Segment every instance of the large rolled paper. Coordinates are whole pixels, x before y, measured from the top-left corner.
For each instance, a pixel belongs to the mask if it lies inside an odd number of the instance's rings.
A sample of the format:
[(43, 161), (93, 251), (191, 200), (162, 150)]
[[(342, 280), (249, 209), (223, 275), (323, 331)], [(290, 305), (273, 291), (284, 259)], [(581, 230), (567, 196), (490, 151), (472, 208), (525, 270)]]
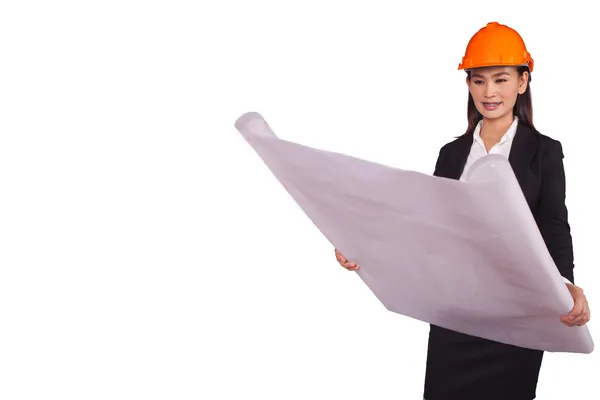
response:
[(594, 344), (587, 327), (566, 327), (559, 319), (573, 308), (573, 300), (547, 249), (508, 160), (500, 155), (487, 155), (473, 165), (465, 182), (387, 166), (339, 153), (322, 150), (279, 139), (259, 113), (251, 112), (240, 116), (234, 125), (299, 206), (332, 245), (361, 266), (357, 273), (387, 309), (396, 313), (459, 332), (521, 347), (556, 352), (592, 353)]

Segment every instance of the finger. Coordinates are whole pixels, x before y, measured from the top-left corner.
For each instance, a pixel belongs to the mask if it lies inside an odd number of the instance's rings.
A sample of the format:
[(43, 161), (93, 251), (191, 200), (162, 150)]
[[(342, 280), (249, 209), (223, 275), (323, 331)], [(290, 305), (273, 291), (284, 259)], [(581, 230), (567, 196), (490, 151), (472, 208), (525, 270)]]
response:
[(346, 269), (351, 269), (352, 267), (350, 263), (348, 262), (340, 262), (340, 265)]
[(566, 326), (569, 327), (573, 327), (574, 325), (567, 319), (565, 319), (561, 318), (561, 322)]
[(572, 312), (572, 310), (569, 314), (561, 316), (560, 318), (561, 322), (565, 323), (567, 324), (571, 322)]
[(582, 321), (577, 324), (578, 326), (582, 326), (588, 323), (590, 319), (590, 312), (589, 305), (586, 304), (585, 309), (583, 315)]
[(581, 313), (577, 314), (573, 314), (569, 315), (568, 323), (572, 325), (576, 325), (581, 322), (584, 316), (583, 310)]
[(570, 318), (570, 316), (568, 315), (564, 316), (562, 316), (560, 317), (560, 321), (566, 326), (571, 327), (575, 326)]
[(581, 304), (580, 302), (581, 308), (581, 313), (577, 314), (571, 313), (569, 316), (568, 320), (569, 326), (581, 326), (581, 325), (586, 323), (587, 313), (589, 309), (587, 303), (588, 302), (584, 300)]
[(589, 304), (588, 307), (588, 322), (591, 318), (592, 320), (592, 311), (589, 307)]
[(572, 319), (574, 320), (569, 321), (570, 325), (573, 326), (577, 326), (584, 321), (585, 316), (586, 315), (582, 314)]
[(569, 314), (570, 317), (574, 317), (582, 314), (584, 310), (585, 305), (585, 301), (580, 299), (579, 299), (575, 301), (575, 304), (572, 310)]
[(586, 301), (584, 297), (583, 299), (579, 297), (575, 300), (575, 302), (574, 306), (568, 316), (570, 321), (572, 321), (583, 313)]

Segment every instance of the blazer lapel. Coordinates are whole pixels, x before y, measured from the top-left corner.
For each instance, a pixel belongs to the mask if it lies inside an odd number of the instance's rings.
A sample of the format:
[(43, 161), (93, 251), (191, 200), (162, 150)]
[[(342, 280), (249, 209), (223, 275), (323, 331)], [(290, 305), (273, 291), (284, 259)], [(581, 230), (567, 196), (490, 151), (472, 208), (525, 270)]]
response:
[(445, 172), (446, 177), (453, 179), (459, 179), (463, 171), (471, 149), (473, 142), (473, 134), (472, 134), (462, 136), (457, 139), (456, 143), (456, 151), (452, 152), (452, 156), (448, 161), (444, 172)]
[(526, 174), (537, 149), (537, 142), (535, 134), (530, 128), (519, 122), (512, 144), (508, 159), (518, 181), (522, 188), (524, 186)]
[[(523, 187), (528, 169), (537, 151), (537, 139), (533, 130), (522, 123), (519, 123), (511, 147), (508, 159), (519, 184)], [(455, 179), (459, 179), (465, 167), (473, 142), (473, 133), (468, 135), (460, 136), (454, 143), (452, 151), (448, 153), (448, 157), (440, 168), (439, 175), (448, 178)]]

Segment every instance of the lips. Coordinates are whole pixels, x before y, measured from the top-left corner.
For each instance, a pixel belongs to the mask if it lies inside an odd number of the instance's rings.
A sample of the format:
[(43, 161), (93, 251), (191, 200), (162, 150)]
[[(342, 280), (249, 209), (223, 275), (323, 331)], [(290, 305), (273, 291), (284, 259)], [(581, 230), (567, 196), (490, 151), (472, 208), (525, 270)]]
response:
[(492, 111), (498, 108), (502, 103), (503, 102), (482, 102), (483, 105), (486, 110)]

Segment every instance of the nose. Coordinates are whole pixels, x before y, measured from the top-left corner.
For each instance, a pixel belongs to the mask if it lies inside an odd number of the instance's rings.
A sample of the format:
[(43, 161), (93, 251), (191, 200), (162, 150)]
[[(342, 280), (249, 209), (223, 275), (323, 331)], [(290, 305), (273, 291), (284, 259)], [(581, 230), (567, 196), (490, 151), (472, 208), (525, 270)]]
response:
[(492, 85), (486, 85), (484, 96), (487, 98), (492, 98), (496, 96), (496, 91), (494, 86)]

